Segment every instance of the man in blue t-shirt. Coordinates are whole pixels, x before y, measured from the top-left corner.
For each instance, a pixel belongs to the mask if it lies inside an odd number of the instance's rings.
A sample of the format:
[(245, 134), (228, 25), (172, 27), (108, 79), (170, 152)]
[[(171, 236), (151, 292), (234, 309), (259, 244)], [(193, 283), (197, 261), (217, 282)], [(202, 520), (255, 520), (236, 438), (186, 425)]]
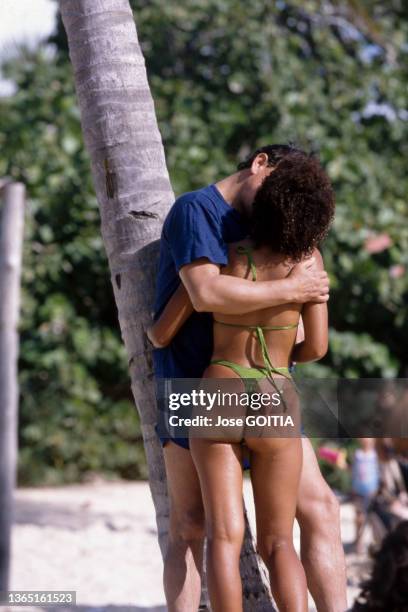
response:
[[(260, 148), (238, 167), (239, 171), (215, 184), (179, 197), (170, 211), (163, 226), (155, 308), (156, 319), (181, 281), (187, 290), (195, 310), (168, 346), (154, 351), (155, 378), (200, 378), (210, 361), (212, 350), (212, 312), (241, 314), (289, 302), (327, 301), (329, 288), (327, 274), (318, 269), (311, 261), (298, 264), (286, 279), (253, 283), (249, 280), (220, 274), (220, 268), (227, 263), (228, 243), (239, 241), (247, 235), (247, 222), (255, 194), (265, 177), (294, 148), (284, 145), (270, 145)], [(199, 605), (201, 586), (200, 580), (204, 533), (204, 514), (199, 481), (188, 447), (188, 438), (162, 440), (163, 445), (170, 500), (170, 523), (169, 544), (164, 566), (164, 585), (169, 612), (195, 612)], [(347, 608), (344, 556), (340, 537), (339, 510), (335, 496), (322, 477), (310, 441), (303, 438), (303, 463), (297, 515), (301, 530), (301, 554), (309, 588), (319, 611), (342, 612)]]

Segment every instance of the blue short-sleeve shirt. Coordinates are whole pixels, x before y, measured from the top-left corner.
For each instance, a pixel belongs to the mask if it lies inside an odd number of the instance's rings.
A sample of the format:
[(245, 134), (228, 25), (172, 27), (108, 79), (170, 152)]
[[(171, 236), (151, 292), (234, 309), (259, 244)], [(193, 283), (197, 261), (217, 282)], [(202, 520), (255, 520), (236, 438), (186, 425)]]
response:
[[(249, 231), (242, 215), (227, 203), (215, 185), (210, 185), (201, 189), (184, 194), (177, 199), (165, 220), (162, 232), (155, 304), (155, 319), (159, 316), (171, 296), (177, 288), (180, 282), (178, 273), (181, 267), (203, 257), (215, 264), (224, 265), (228, 262), (228, 243), (243, 240)], [(185, 323), (168, 347), (154, 350), (154, 369), (157, 378), (200, 378), (211, 359), (213, 344), (212, 317), (211, 313), (200, 313), (194, 312)]]

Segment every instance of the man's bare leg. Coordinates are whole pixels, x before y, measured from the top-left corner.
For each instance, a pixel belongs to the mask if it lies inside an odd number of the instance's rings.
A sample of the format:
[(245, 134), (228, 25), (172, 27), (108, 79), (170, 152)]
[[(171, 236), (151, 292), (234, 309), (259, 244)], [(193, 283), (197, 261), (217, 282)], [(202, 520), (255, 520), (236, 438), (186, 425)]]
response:
[(339, 505), (335, 496), (321, 474), (313, 448), (308, 438), (302, 438), (303, 452), (303, 464), (300, 482), (296, 517), (299, 523), (301, 534), (301, 559), (306, 573), (308, 586), (316, 605), (318, 612), (344, 612), (347, 608), (345, 559), (341, 539)]
[(164, 588), (167, 602), (168, 612), (197, 612), (200, 604), (202, 563), (203, 559), (203, 546), (205, 530), (204, 513), (199, 480), (190, 452), (172, 442), (168, 442), (164, 448), (164, 454), (170, 503), (169, 543), (164, 563)]

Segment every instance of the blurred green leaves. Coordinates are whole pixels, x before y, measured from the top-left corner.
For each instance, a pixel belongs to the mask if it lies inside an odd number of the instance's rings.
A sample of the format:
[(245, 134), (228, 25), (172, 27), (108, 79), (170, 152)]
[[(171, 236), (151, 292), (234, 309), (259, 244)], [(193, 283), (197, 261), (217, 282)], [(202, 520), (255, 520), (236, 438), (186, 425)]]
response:
[(8, 61), (4, 67), (5, 74), (16, 82), (18, 88), (15, 96), (0, 100), (0, 173), (25, 182), (28, 190), (23, 278), (20, 365), (21, 406), (19, 431), (21, 452), (19, 477), (21, 482), (56, 482), (79, 479), (90, 472), (98, 471), (134, 478), (146, 475), (138, 421), (131, 397), (125, 350), (121, 342), (107, 264), (99, 229), (99, 213), (91, 182), (88, 158), (84, 150), (69, 63), (55, 61), (57, 57), (40, 48), (34, 52), (22, 51), (21, 55)]

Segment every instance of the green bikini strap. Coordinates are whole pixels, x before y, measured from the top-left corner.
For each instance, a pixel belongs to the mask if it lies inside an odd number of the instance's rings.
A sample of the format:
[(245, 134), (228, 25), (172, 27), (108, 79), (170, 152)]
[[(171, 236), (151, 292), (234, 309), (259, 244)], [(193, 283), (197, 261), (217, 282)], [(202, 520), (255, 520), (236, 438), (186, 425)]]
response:
[(287, 412), (288, 407), (286, 403), (285, 399), (274, 378), (274, 374), (282, 374), (286, 378), (290, 380), (292, 379), (290, 373), (287, 374), (274, 367), (271, 361), (263, 330), (259, 325), (256, 329), (257, 337), (260, 345), (264, 363), (265, 367), (268, 372), (270, 381), (278, 393), (280, 397), (282, 404), (284, 412)]
[(218, 320), (214, 319), (215, 323), (226, 326), (233, 327), (241, 328), (249, 330), (254, 330), (256, 331), (258, 327), (261, 327), (263, 331), (277, 331), (295, 329), (298, 327), (299, 323), (279, 326), (267, 326), (251, 325), (247, 325), (236, 323), (223, 322)]
[(257, 272), (255, 263), (253, 257), (252, 250), (250, 247), (246, 247), (242, 245), (239, 245), (236, 250), (237, 253), (240, 254), (246, 255), (248, 260), (248, 264), (252, 275), (252, 281), (256, 281), (257, 279)]
[(271, 378), (273, 378), (272, 374), (275, 373), (279, 374), (284, 373), (278, 369), (274, 367), (271, 361), (268, 348), (266, 342), (262, 327), (258, 326), (256, 328), (257, 337), (260, 345), (265, 368), (267, 370), (270, 372)]
[(222, 365), (231, 369), (237, 376), (243, 380), (245, 376), (244, 373), (245, 368), (239, 364), (237, 364), (228, 360), (224, 360), (220, 359), (222, 360), (213, 360), (212, 359), (211, 364), (220, 365)]

